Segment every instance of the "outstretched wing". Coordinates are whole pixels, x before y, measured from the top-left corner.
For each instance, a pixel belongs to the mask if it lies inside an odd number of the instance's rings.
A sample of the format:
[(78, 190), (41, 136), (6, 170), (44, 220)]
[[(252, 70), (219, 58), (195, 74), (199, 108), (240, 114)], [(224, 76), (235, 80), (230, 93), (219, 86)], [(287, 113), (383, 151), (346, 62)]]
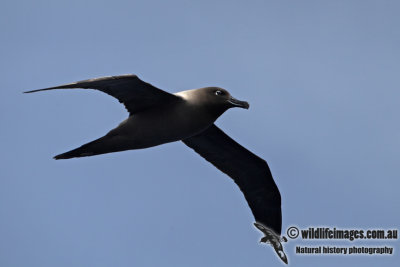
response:
[(152, 107), (165, 104), (171, 104), (171, 102), (182, 101), (179, 97), (159, 89), (148, 83), (141, 80), (135, 75), (130, 74), (128, 75), (112, 76), (90, 79), (48, 88), (29, 91), (24, 93), (29, 93), (57, 89), (70, 89), (75, 88), (96, 89), (117, 98), (126, 108), (131, 115)]
[(281, 230), (281, 198), (280, 193), (273, 179), (269, 168), (265, 160), (260, 158), (236, 142), (232, 139), (216, 126), (212, 125), (206, 130), (198, 135), (182, 140), (185, 144), (193, 149), (208, 161), (214, 165), (220, 170), (232, 178), (242, 191), (248, 203), (257, 222), (259, 222), (272, 229), (280, 236)]

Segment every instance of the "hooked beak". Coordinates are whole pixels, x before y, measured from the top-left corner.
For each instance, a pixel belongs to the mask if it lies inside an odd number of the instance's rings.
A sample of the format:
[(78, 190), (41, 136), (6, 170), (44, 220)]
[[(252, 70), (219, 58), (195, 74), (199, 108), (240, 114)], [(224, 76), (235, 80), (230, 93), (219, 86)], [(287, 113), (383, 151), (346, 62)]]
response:
[(236, 99), (232, 97), (227, 101), (235, 107), (239, 107), (242, 108), (249, 109), (249, 103), (245, 101), (241, 101)]

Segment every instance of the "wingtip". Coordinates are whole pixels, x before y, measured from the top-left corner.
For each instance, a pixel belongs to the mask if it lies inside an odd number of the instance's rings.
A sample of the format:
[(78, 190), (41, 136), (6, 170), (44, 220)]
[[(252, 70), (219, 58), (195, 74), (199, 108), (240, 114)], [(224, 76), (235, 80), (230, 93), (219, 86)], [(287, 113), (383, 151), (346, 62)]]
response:
[(26, 94), (24, 93), (32, 93), (44, 90), (42, 89), (38, 89), (36, 90), (25, 91), (22, 93)]
[(60, 154), (53, 157), (53, 159), (58, 160), (63, 159), (67, 159), (70, 157), (66, 157), (66, 154), (65, 156), (66, 153), (62, 153), (64, 154)]
[(282, 261), (286, 264), (288, 264), (288, 259), (285, 254), (283, 257), (280, 257)]

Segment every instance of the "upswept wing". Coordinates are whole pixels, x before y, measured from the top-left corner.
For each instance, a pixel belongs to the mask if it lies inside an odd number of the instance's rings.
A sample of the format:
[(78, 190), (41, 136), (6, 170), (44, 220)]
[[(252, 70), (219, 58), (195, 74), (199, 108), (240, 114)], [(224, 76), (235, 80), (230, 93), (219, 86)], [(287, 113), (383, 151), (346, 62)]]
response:
[(171, 104), (171, 102), (182, 101), (179, 97), (159, 89), (150, 84), (139, 79), (136, 75), (128, 74), (129, 75), (110, 76), (85, 80), (53, 87), (24, 92), (27, 93), (57, 89), (70, 89), (74, 88), (93, 89), (99, 90), (116, 98), (123, 104), (131, 115), (153, 107), (166, 104)]

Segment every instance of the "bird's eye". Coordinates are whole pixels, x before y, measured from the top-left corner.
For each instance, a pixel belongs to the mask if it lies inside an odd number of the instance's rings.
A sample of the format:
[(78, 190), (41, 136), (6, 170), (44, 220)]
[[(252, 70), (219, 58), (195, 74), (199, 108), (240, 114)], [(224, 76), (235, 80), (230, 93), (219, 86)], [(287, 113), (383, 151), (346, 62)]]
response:
[(218, 95), (223, 95), (224, 94), (223, 91), (219, 90), (217, 90), (216, 92), (215, 90), (215, 95), (220, 96)]

